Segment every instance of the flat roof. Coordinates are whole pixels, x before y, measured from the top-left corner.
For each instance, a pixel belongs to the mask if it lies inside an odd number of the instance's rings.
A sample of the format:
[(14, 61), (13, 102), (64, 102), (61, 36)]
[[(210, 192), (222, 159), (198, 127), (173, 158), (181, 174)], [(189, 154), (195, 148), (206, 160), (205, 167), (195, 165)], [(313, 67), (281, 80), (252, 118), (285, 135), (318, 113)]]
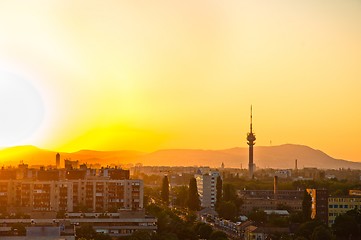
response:
[(29, 223), (29, 225), (32, 221), (36, 224), (51, 224), (60, 222), (81, 223), (91, 222), (94, 223), (123, 223), (132, 222), (136, 223), (147, 222), (157, 222), (157, 220), (154, 216), (154, 218), (146, 217), (148, 218), (76, 218), (54, 219), (0, 219), (0, 224), (3, 223)]

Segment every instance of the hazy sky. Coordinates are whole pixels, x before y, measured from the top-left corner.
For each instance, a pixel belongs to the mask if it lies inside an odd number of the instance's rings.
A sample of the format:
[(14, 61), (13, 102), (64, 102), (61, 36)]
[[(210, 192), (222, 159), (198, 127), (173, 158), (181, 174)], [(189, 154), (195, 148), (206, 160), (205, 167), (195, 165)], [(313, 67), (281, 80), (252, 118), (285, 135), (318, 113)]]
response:
[(67, 151), (82, 149), (130, 149), (148, 151), (164, 148), (189, 148), (220, 149), (246, 145), (246, 136), (249, 126), (249, 107), (254, 104), (254, 128), (257, 138), (257, 145), (277, 145), (287, 143), (304, 144), (324, 151), (334, 157), (361, 161), (361, 0), (334, 0), (194, 1), (88, 1), (16, 1), (0, 1), (0, 146), (31, 144), (44, 148)]

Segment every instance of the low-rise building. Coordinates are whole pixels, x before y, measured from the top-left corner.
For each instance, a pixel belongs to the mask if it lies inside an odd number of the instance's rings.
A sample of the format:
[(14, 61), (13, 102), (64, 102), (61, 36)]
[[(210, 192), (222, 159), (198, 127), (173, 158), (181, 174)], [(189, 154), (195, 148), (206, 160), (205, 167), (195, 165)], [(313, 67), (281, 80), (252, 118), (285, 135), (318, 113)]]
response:
[[(44, 239), (65, 239), (70, 240), (74, 238), (77, 229), (79, 229), (84, 224), (91, 224), (96, 232), (110, 235), (112, 237), (118, 237), (129, 236), (134, 232), (138, 230), (143, 230), (155, 232), (157, 229), (157, 219), (154, 217), (150, 217), (145, 215), (144, 211), (123, 211), (116, 213), (107, 213), (106, 215), (102, 213), (88, 213), (90, 214), (76, 213), (72, 214), (65, 218), (61, 219), (0, 219), (1, 224), (0, 232), (0, 239), (12, 239), (9, 235), (10, 231), (1, 231), (2, 230), (11, 230), (13, 226), (20, 223), (25, 226), (27, 231), (26, 236), (15, 239), (43, 239), (40, 237), (48, 237)], [(42, 236), (41, 233), (46, 233), (46, 236)]]
[(237, 194), (242, 198), (243, 202), (241, 206), (241, 210), (242, 214), (246, 214), (250, 213), (253, 209), (266, 210), (272, 210), (277, 209), (280, 207), (284, 207), (289, 210), (294, 211), (301, 211), (302, 209), (303, 191), (297, 190), (276, 190), (278, 191), (272, 190), (242, 190)]
[(331, 227), (334, 223), (337, 216), (344, 214), (348, 211), (352, 210), (356, 208), (361, 209), (361, 196), (356, 196), (348, 195), (350, 196), (334, 197), (329, 197), (328, 200), (328, 225)]

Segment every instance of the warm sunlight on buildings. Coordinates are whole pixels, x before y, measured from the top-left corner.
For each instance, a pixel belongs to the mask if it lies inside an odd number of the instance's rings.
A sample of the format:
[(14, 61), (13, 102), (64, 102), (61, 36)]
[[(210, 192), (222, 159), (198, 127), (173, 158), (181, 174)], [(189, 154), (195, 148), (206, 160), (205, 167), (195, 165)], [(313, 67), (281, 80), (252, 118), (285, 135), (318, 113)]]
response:
[[(79, 149), (131, 149), (147, 151), (163, 148), (190, 148), (219, 149), (237, 146), (247, 147), (244, 138), (248, 129), (248, 108), (253, 103), (258, 146), (287, 143), (304, 144), (323, 150), (334, 157), (361, 161), (358, 143), (361, 135), (360, 89), (361, 35), (359, 24), (361, 20), (361, 1), (234, 1), (220, 2), (198, 1), (194, 2), (184, 1), (177, 2), (160, 0), (148, 2), (90, 1), (83, 2), (47, 1), (36, 4), (32, 2), (6, 1), (1, 3), (0, 18), (1, 33), (0, 44), (0, 73), (10, 72), (32, 85), (43, 101), (43, 116), (37, 115), (34, 109), (41, 109), (40, 104), (25, 116), (16, 117), (24, 124), (33, 121), (28, 134), (12, 140), (9, 134), (0, 133), (0, 146), (27, 144), (36, 145), (43, 148), (66, 151), (75, 151)], [(0, 120), (1, 132), (9, 129), (3, 114)], [(13, 103), (1, 101), (0, 106), (5, 107)], [(29, 104), (33, 97), (29, 95), (24, 96)]]

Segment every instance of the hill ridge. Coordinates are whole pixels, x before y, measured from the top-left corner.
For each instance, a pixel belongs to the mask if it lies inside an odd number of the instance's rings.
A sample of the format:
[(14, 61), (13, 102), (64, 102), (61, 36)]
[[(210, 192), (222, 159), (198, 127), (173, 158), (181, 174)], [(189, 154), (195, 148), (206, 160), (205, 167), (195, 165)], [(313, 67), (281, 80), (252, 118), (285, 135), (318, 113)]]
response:
[[(239, 168), (248, 166), (248, 147), (232, 147), (234, 148), (220, 149), (216, 150), (212, 149), (161, 149), (148, 153), (131, 150), (120, 150), (104, 151), (84, 149), (74, 152), (59, 152), (61, 155), (61, 159), (67, 159), (78, 160), (83, 163), (99, 163), (104, 165), (108, 165), (112, 163), (119, 164), (129, 164), (142, 163), (143, 165), (168, 166), (201, 166), (220, 167), (223, 161), (226, 167)], [(254, 146), (254, 161), (257, 167), (266, 168), (276, 168), (287, 169), (294, 168), (294, 160), (297, 159), (299, 168), (306, 167), (329, 168), (342, 168), (361, 169), (361, 162), (357, 162), (333, 158), (321, 150), (304, 145), (287, 143), (287, 144), (272, 146)], [(16, 165), (22, 160), (30, 165), (34, 165), (45, 164), (43, 165), (55, 164), (55, 155), (57, 151), (46, 150), (32, 145), (26, 145), (24, 146), (16, 146), (3, 149), (0, 150), (0, 161), (4, 164)]]

